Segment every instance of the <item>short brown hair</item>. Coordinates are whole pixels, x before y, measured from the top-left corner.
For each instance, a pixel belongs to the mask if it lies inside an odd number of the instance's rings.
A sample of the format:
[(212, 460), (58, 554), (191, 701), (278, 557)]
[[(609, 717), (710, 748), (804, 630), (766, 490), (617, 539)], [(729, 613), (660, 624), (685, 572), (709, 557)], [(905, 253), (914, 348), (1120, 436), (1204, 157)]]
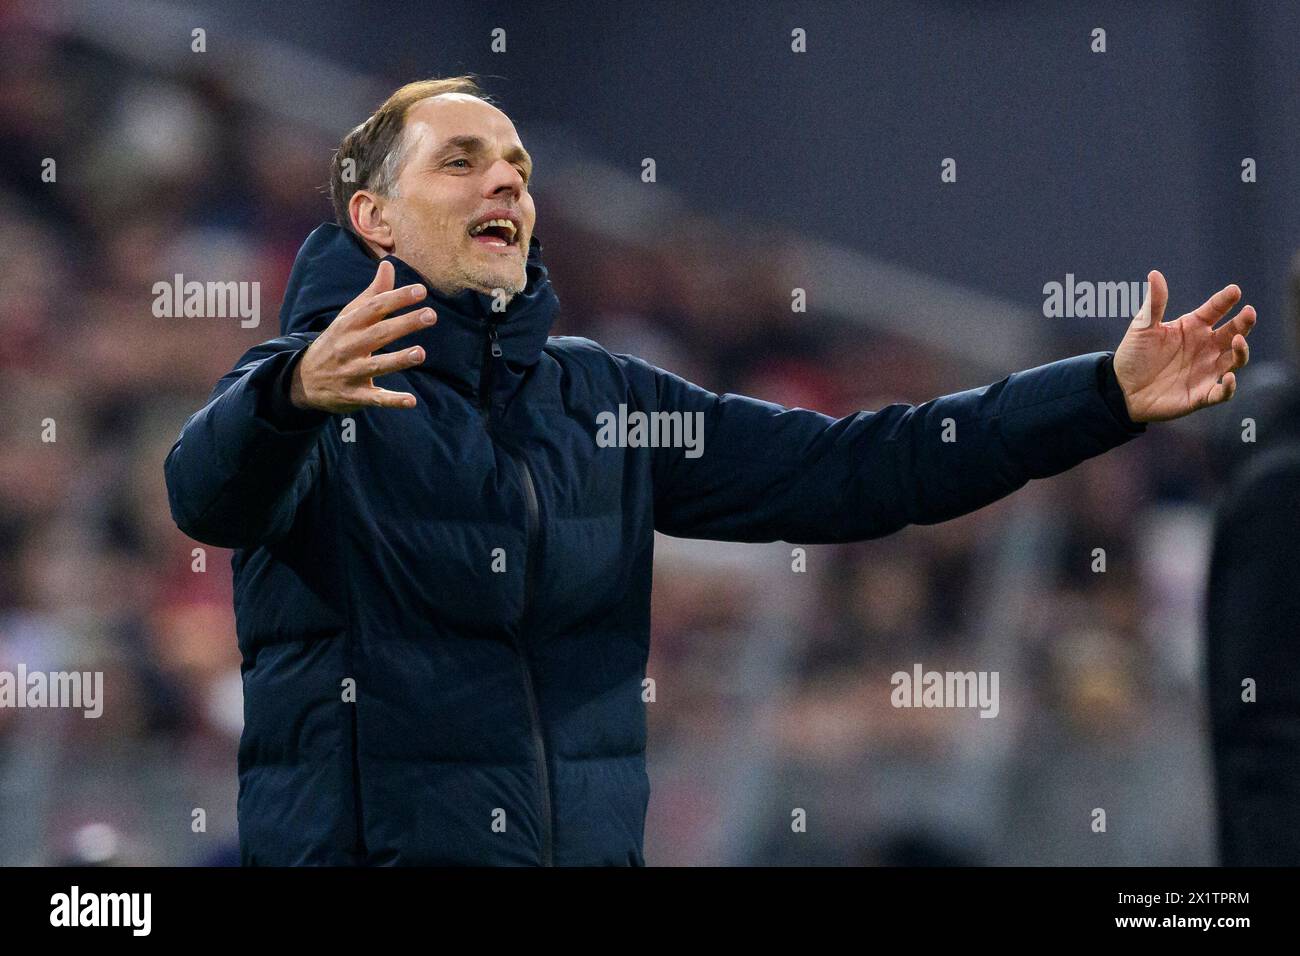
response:
[(384, 196), (391, 196), (403, 161), (405, 148), (402, 135), (409, 110), (418, 102), (445, 93), (465, 93), (491, 103), (490, 97), (481, 89), (473, 75), (463, 75), (446, 78), (421, 80), (404, 85), (391, 94), (370, 117), (347, 134), (336, 151), (331, 165), (330, 195), (338, 224), (354, 232), (348, 208), (351, 197), (360, 189), (368, 189)]

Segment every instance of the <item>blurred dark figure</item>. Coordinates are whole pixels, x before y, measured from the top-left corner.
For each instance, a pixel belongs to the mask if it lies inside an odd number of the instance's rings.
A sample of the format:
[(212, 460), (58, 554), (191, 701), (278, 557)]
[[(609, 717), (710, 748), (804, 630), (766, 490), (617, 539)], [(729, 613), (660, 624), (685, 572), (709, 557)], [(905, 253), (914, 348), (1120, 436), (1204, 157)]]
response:
[[(1300, 633), (1296, 625), (1300, 618), (1300, 384), (1293, 366), (1275, 365), (1259, 378), (1272, 381), (1256, 392), (1257, 406), (1240, 405), (1227, 420), (1220, 447), (1227, 485), (1215, 513), (1206, 605), (1208, 686), (1222, 866), (1300, 865)], [(1292, 320), (1289, 329), (1293, 356), (1300, 341), (1300, 254), (1296, 255), (1291, 270)], [(1247, 441), (1249, 418), (1254, 420), (1255, 441)]]
[(892, 867), (964, 867), (988, 865), (977, 852), (948, 837), (923, 829), (911, 829), (893, 834), (878, 848), (870, 864)]

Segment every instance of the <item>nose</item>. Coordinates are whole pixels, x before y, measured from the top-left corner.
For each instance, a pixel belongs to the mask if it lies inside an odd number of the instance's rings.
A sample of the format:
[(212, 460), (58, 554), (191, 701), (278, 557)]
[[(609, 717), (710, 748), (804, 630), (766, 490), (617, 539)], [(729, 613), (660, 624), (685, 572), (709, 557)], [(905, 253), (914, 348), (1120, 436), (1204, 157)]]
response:
[(498, 195), (504, 190), (517, 197), (522, 193), (525, 185), (523, 176), (513, 164), (502, 158), (493, 163), (485, 178), (485, 195), (490, 197)]

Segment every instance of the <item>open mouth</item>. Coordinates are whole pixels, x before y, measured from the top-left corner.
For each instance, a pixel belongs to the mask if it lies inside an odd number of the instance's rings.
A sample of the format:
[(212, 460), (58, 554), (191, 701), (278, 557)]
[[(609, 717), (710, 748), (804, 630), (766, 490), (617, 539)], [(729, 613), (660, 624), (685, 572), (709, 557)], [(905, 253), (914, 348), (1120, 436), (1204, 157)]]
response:
[(469, 228), (469, 235), (475, 242), (496, 250), (507, 250), (517, 246), (517, 229), (514, 223), (507, 219), (498, 218), (485, 221)]

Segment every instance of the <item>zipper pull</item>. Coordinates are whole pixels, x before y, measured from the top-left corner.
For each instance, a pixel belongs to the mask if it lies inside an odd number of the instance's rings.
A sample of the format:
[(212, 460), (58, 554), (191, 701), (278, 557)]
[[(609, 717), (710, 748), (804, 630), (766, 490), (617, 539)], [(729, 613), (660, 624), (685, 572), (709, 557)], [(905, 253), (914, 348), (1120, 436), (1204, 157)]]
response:
[(496, 324), (489, 324), (489, 337), (491, 345), (491, 355), (494, 357), (501, 357), (503, 353), (500, 345), (498, 341), (498, 336)]

